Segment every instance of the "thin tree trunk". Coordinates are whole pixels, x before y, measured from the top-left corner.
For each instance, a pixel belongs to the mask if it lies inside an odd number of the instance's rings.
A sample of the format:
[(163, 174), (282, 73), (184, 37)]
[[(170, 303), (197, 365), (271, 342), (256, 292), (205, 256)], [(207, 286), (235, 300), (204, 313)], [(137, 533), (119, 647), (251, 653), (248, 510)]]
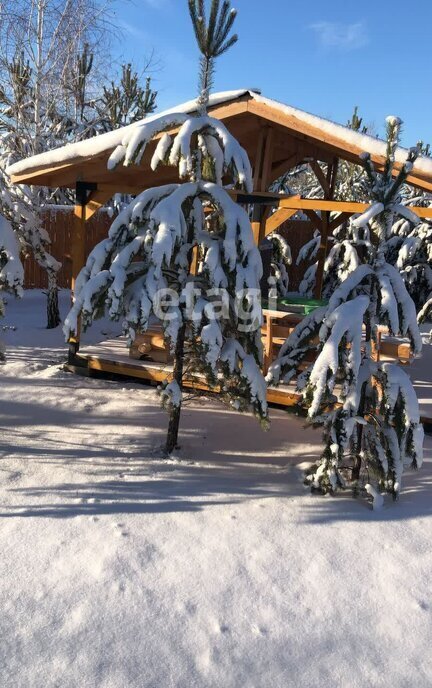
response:
[[(173, 406), (170, 413), (165, 450), (166, 455), (170, 455), (177, 446), (181, 411), (181, 400), (178, 406)], [(184, 359), (184, 354), (185, 334), (186, 326), (184, 324), (179, 330), (176, 344), (174, 365), (173, 372), (173, 376), (174, 380), (178, 385), (181, 391), (182, 386)]]
[[(352, 480), (358, 483), (360, 479), (362, 464), (361, 452), (364, 429), (364, 425), (360, 424), (358, 426), (357, 451), (358, 450), (354, 458), (352, 474)], [(371, 351), (372, 343), (372, 330), (370, 322), (366, 322), (365, 342), (367, 350)], [(362, 396), (358, 410), (358, 414), (360, 417), (364, 417), (365, 411), (365, 398), (363, 394)]]
[(37, 5), (37, 25), (36, 29), (37, 33), (36, 38), (36, 74), (34, 94), (34, 122), (35, 126), (34, 139), (34, 152), (39, 153), (40, 141), (41, 113), (42, 81), (43, 46), (44, 34), (45, 6), (46, 0), (38, 0)]
[(55, 276), (48, 275), (47, 307), (47, 329), (52, 329), (57, 327), (61, 322), (58, 299), (58, 289), (56, 280)]

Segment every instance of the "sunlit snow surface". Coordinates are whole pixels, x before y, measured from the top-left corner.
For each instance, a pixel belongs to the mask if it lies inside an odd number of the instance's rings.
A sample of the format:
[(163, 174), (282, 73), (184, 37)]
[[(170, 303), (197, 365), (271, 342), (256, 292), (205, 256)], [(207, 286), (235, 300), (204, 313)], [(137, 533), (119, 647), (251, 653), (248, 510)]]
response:
[[(302, 420), (274, 410), (271, 433), (262, 433), (254, 420), (228, 411), (216, 403), (200, 401), (184, 410), (181, 436), (182, 448), (174, 459), (164, 462), (157, 453), (166, 429), (166, 417), (159, 409), (155, 391), (145, 386), (79, 378), (60, 370), (65, 351), (60, 332), (42, 329), (44, 304), (38, 291), (17, 302), (8, 298), (7, 316), (0, 324), (18, 328), (2, 333), (8, 344), (8, 363), (1, 368), (0, 556), (0, 683), (3, 688), (257, 688), (404, 687), (428, 688), (432, 683), (430, 649), (432, 638), (432, 441), (428, 437), (424, 470), (407, 475), (400, 503), (386, 502), (378, 512), (363, 500), (311, 496), (301, 483), (301, 467), (320, 453), (320, 434), (304, 429)], [(102, 322), (87, 337), (88, 342), (116, 334), (116, 325)], [(68, 294), (62, 294), (62, 314), (66, 313)]]

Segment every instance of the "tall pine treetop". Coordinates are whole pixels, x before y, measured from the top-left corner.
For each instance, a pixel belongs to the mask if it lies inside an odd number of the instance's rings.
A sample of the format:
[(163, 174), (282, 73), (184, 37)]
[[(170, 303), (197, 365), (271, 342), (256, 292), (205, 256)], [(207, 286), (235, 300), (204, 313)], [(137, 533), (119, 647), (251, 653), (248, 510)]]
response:
[(229, 0), (225, 0), (220, 7), (220, 0), (212, 0), (209, 16), (207, 20), (204, 0), (188, 0), (189, 10), (199, 49), (201, 53), (200, 68), (198, 108), (200, 112), (204, 113), (208, 104), (209, 93), (213, 83), (215, 59), (224, 53), (237, 42), (238, 38), (237, 34), (229, 35), (237, 14), (236, 10), (232, 8)]

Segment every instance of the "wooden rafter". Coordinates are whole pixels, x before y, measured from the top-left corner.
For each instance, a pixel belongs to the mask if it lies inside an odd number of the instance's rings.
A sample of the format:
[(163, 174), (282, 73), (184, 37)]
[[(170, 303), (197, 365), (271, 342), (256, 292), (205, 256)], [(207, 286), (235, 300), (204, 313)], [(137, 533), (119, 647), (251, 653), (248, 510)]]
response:
[(332, 199), (334, 198), (334, 194), (337, 178), (339, 163), (339, 158), (335, 157), (331, 166), (329, 166), (330, 177), (329, 181), (330, 185), (330, 193), (329, 198)]
[(298, 211), (294, 209), (279, 208), (265, 221), (265, 225), (264, 236), (267, 236), (273, 232), (281, 226), (285, 222), (291, 218)]
[(316, 177), (323, 190), (325, 199), (326, 198), (327, 200), (330, 196), (330, 186), (329, 181), (323, 171), (319, 164), (316, 160), (309, 160), (308, 163)]
[(342, 212), (335, 218), (329, 223), (329, 232), (331, 233), (339, 226), (344, 222), (350, 218), (351, 214), (351, 213)]
[(322, 222), (321, 218), (314, 210), (306, 209), (303, 212), (309, 219), (317, 230), (321, 232), (322, 228)]
[(273, 159), (274, 147), (274, 129), (270, 127), (266, 129), (264, 152), (263, 157), (262, 171), (260, 181), (260, 190), (265, 191), (267, 190), (271, 182), (271, 172)]
[(254, 166), (253, 175), (253, 189), (259, 189), (259, 183), (262, 166), (263, 154), (265, 134), (264, 128), (261, 128), (258, 135)]
[(272, 166), (271, 175), (271, 182), (275, 181), (285, 173), (301, 164), (304, 158), (304, 153), (301, 151), (297, 151), (282, 161), (276, 163)]

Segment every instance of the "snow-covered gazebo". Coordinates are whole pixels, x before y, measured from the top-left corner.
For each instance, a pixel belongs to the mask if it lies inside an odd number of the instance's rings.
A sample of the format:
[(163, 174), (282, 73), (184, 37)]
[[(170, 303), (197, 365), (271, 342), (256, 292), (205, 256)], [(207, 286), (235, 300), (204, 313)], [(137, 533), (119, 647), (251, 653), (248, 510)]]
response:
[[(329, 234), (352, 214), (362, 212), (368, 207), (363, 203), (334, 201), (334, 191), (339, 160), (360, 164), (360, 153), (368, 150), (377, 169), (383, 168), (387, 146), (383, 141), (270, 99), (252, 90), (244, 89), (216, 94), (210, 97), (209, 114), (222, 121), (247, 152), (253, 168), (253, 194), (233, 192), (239, 202), (253, 207), (253, 229), (257, 243), (300, 210), (307, 216), (321, 233), (321, 244), (318, 255), (317, 288), (319, 297)], [(85, 222), (116, 193), (137, 194), (147, 188), (179, 181), (177, 167), (161, 166), (152, 172), (151, 161), (159, 136), (147, 146), (139, 166), (113, 165), (109, 159), (132, 129), (141, 127), (142, 121), (90, 139), (71, 144), (15, 163), (7, 170), (15, 183), (76, 189), (76, 222), (74, 241), (71, 247), (72, 273), (75, 278), (85, 261)], [(96, 370), (121, 373), (157, 381), (167, 374), (156, 365), (130, 360), (120, 352), (79, 352), (79, 340), (71, 343), (70, 364)], [(322, 198), (310, 199), (269, 193), (268, 188), (275, 179), (302, 163), (308, 163), (323, 191)], [(432, 191), (432, 158), (418, 157), (407, 181), (422, 190)], [(172, 112), (193, 113), (197, 102), (193, 100), (143, 120), (146, 125)], [(281, 403), (292, 403), (293, 395), (281, 389), (269, 390), (269, 400)], [(396, 152), (396, 172), (406, 159), (408, 151), (399, 147)], [(272, 317), (268, 316), (266, 342), (271, 351), (273, 342)], [(432, 217), (432, 208), (410, 208), (421, 217)], [(390, 345), (392, 355), (399, 355), (398, 343)], [(326, 163), (326, 175), (318, 163)]]

